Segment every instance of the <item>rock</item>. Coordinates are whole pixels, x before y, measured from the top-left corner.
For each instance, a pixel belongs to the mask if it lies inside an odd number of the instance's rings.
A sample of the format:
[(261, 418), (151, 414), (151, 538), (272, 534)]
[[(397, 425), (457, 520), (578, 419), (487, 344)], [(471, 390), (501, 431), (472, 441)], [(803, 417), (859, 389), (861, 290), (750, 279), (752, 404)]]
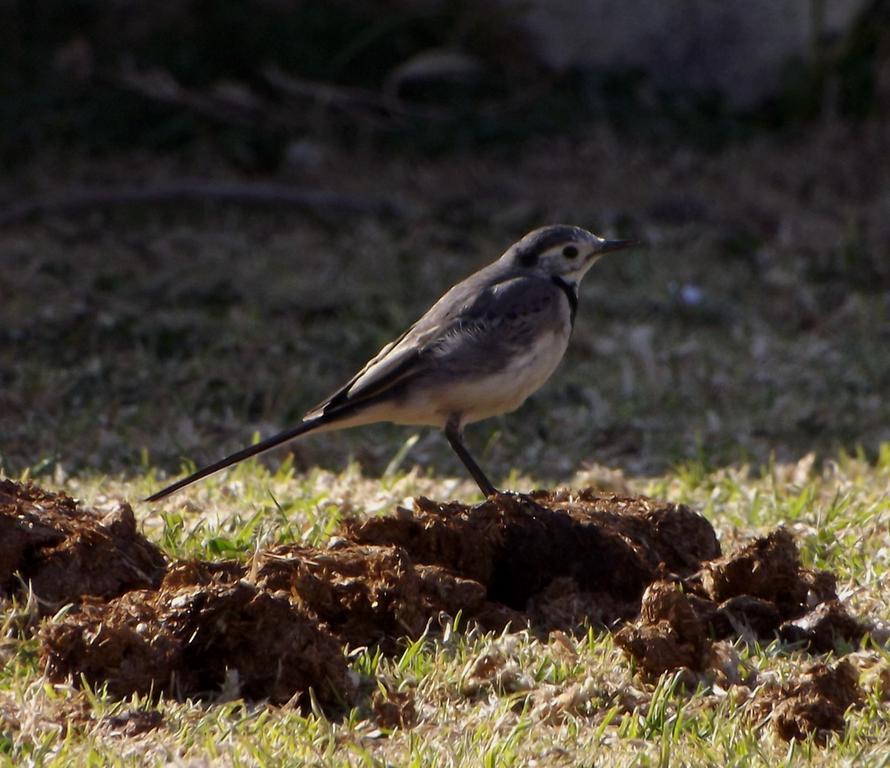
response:
[(838, 36), (851, 29), (867, 5), (867, 0), (836, 0), (816, 6), (806, 0), (750, 0), (744, 4), (695, 0), (677, 3), (647, 0), (529, 0), (520, 21), (538, 58), (554, 70), (579, 69), (619, 72), (643, 71), (656, 87), (704, 94), (719, 93), (733, 109), (749, 109), (780, 91), (789, 63), (815, 59), (815, 39)]

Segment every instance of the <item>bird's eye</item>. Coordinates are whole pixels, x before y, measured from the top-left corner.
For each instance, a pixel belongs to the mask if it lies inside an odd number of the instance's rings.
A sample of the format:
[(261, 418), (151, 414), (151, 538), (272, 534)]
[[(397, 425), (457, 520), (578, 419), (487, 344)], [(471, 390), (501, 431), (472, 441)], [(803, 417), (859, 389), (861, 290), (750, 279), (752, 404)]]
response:
[(562, 252), (564, 257), (571, 259), (573, 259), (578, 256), (578, 251), (577, 247), (570, 245), (564, 247)]

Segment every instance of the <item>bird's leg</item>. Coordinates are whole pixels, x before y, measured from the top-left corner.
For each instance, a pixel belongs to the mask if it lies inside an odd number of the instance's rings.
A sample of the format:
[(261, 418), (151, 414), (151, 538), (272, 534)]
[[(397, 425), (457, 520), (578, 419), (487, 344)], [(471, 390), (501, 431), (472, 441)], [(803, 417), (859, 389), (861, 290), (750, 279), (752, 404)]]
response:
[(469, 472), (486, 498), (498, 493), (497, 489), (488, 479), (482, 470), (470, 454), (463, 442), (461, 428), (458, 420), (450, 419), (446, 425), (444, 431), (449, 443)]

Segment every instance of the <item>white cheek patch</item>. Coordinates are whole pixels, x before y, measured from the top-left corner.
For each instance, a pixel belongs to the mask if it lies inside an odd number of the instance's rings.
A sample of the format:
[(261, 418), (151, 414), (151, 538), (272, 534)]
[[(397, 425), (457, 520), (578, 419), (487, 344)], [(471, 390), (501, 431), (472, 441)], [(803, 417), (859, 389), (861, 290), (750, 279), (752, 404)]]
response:
[(577, 274), (579, 280), (601, 259), (601, 255), (595, 253), (588, 256), (579, 264), (577, 269), (574, 274)]
[(573, 270), (565, 272), (562, 277), (565, 281), (576, 286), (577, 286), (587, 272), (593, 265), (596, 260), (595, 258), (585, 263), (585, 262), (579, 263)]

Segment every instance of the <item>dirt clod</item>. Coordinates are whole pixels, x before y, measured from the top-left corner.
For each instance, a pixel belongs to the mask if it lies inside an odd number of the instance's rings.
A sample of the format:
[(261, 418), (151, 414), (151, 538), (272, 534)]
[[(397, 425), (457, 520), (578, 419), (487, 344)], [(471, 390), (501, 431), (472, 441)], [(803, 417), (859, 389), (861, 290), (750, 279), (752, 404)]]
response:
[(259, 584), (271, 591), (286, 590), (298, 605), (327, 623), (335, 634), (353, 646), (370, 644), (404, 636), (416, 637), (422, 633), (429, 619), (440, 611), (453, 615), (462, 609), (474, 615), (485, 603), (485, 589), (479, 582), (460, 577), (438, 566), (416, 566), (402, 548), (362, 545), (347, 545), (328, 550), (296, 547), (279, 547), (262, 555), (257, 572)]
[(280, 704), (313, 688), (322, 703), (347, 697), (351, 686), (340, 645), (322, 626), (293, 607), (286, 596), (271, 595), (244, 581), (232, 583), (217, 578), (205, 584), (166, 586), (158, 591), (132, 591), (105, 605), (87, 604), (57, 623), (46, 623), (40, 632), (41, 654), (50, 680), (82, 675), (93, 684), (107, 684), (109, 691), (116, 696), (153, 693), (197, 697), (217, 694), (225, 686), (249, 699), (267, 699)]
[[(693, 588), (700, 587), (705, 596), (695, 605), (717, 637), (737, 636), (770, 639), (777, 634), (784, 642), (805, 643), (813, 650), (823, 652), (833, 650), (838, 640), (855, 644), (866, 632), (865, 626), (850, 616), (837, 598), (835, 577), (831, 573), (801, 567), (796, 544), (787, 529), (781, 528), (766, 536), (759, 538), (737, 551), (705, 564), (697, 578), (687, 580)], [(707, 600), (720, 603), (714, 609), (707, 607)]]
[[(786, 528), (780, 528), (765, 536), (756, 539), (738, 551), (706, 563), (699, 576), (706, 596), (719, 603), (743, 596), (757, 598), (773, 604), (778, 610), (782, 621), (802, 616), (811, 606), (837, 598), (835, 577), (830, 573), (803, 568), (800, 563), (799, 552), (791, 535)], [(747, 607), (753, 609), (753, 604), (749, 603)], [(761, 616), (759, 622), (767, 617)]]
[(666, 672), (685, 668), (695, 672), (703, 672), (711, 660), (711, 644), (706, 632), (706, 627), (697, 614), (692, 603), (676, 584), (665, 582), (656, 582), (649, 587), (644, 595), (639, 620), (635, 625), (629, 625), (621, 629), (615, 636), (616, 643), (638, 662), (647, 677), (654, 678)]
[(20, 589), (21, 583), (28, 584), (40, 600), (43, 611), (49, 613), (59, 606), (87, 596), (108, 599), (134, 589), (157, 588), (167, 566), (160, 550), (137, 531), (134, 514), (129, 505), (123, 504), (104, 517), (93, 511), (82, 508), (70, 497), (45, 491), (31, 484), (0, 479), (0, 591), (10, 594)]
[(779, 636), (786, 643), (804, 643), (815, 652), (826, 652), (834, 650), (838, 641), (855, 644), (865, 635), (866, 629), (864, 625), (849, 615), (841, 603), (837, 599), (817, 605), (814, 610), (795, 620), (784, 623), (779, 628)]
[(703, 569), (702, 578), (705, 589), (711, 598), (719, 602), (741, 595), (749, 595), (773, 602), (791, 599), (798, 596), (800, 562), (797, 548), (789, 532), (783, 527), (766, 536), (756, 539), (740, 551), (710, 562)]
[(800, 679), (768, 690), (757, 703), (756, 709), (761, 716), (768, 713), (778, 735), (785, 740), (797, 739), (801, 740), (812, 734), (818, 743), (824, 744), (831, 732), (843, 732), (845, 725), (844, 714), (848, 708), (861, 706), (864, 694), (859, 684), (855, 668), (845, 659), (831, 666), (821, 663), (813, 664)]
[(703, 563), (700, 571), (681, 580), (688, 591), (684, 593), (675, 583), (655, 582), (645, 592), (638, 620), (617, 632), (616, 641), (641, 667), (645, 677), (653, 678), (663, 673), (684, 669), (699, 673), (712, 666), (713, 654), (712, 638), (740, 637), (747, 641), (779, 637), (787, 642), (804, 642), (815, 651), (833, 650), (837, 641), (856, 642), (865, 634), (865, 626), (848, 615), (836, 596), (836, 583), (832, 574), (801, 567), (796, 543), (785, 529), (779, 529), (725, 556)]
[(607, 593), (611, 599), (600, 604), (600, 619), (607, 623), (636, 614), (642, 593), (663, 566), (681, 575), (691, 575), (706, 560), (720, 555), (715, 533), (706, 520), (687, 508), (641, 497), (599, 496), (586, 492), (573, 499), (541, 492), (528, 497), (504, 493), (472, 508), (457, 504), (439, 504), (428, 499), (418, 499), (415, 508), (398, 517), (375, 518), (347, 525), (347, 538), (365, 544), (402, 547), (417, 563), (440, 566), (485, 585), (488, 599), (524, 612), (530, 599), (549, 588), (556, 579), (571, 579), (579, 593)]

